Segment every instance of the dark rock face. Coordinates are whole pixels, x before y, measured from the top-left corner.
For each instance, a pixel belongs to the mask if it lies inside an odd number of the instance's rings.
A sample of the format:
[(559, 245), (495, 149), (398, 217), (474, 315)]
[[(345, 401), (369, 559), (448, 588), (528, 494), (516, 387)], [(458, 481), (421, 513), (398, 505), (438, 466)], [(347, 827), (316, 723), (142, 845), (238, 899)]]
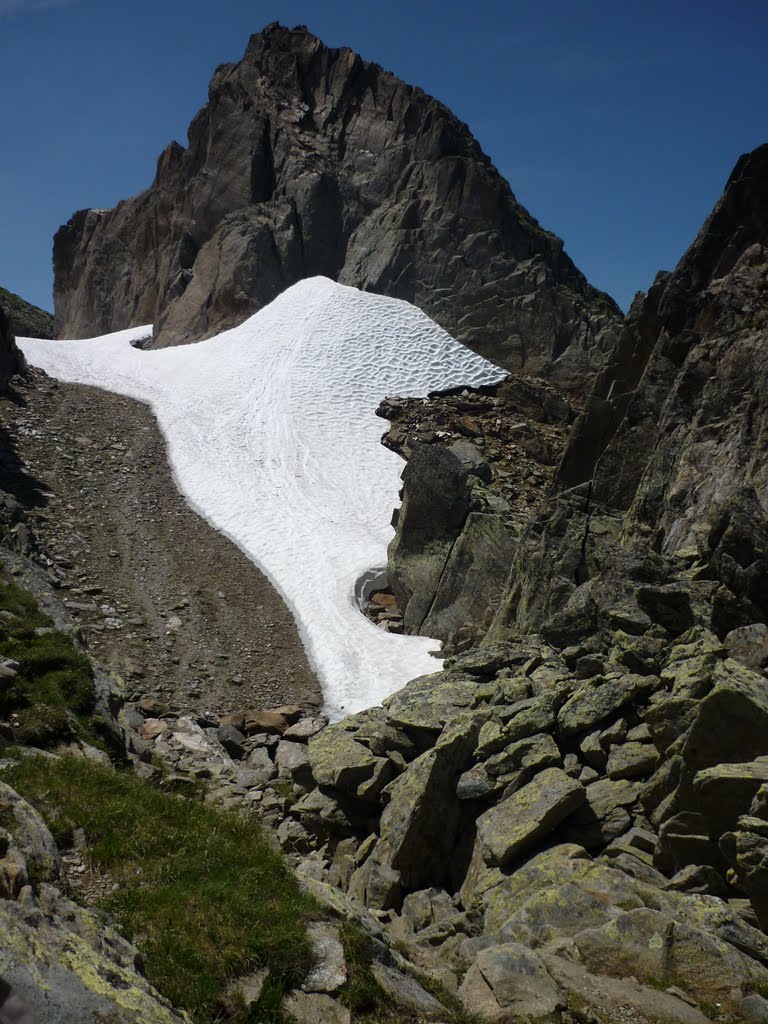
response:
[[(495, 640), (521, 629), (537, 629), (552, 615), (565, 616), (577, 632), (596, 627), (604, 610), (618, 615), (622, 601), (633, 619), (645, 612), (643, 587), (652, 584), (653, 621), (675, 635), (697, 616), (722, 638), (732, 630), (768, 619), (768, 246), (768, 144), (739, 159), (719, 202), (673, 274), (660, 274), (647, 296), (636, 299), (615, 349), (597, 378), (583, 415), (576, 422), (555, 482), (556, 501), (532, 524), (515, 558), (509, 585), (491, 633)], [(678, 594), (662, 593), (658, 586), (678, 575)]]
[(543, 230), (519, 203), (466, 128), (442, 104), (346, 49), (330, 49), (307, 31), (272, 25), (251, 39), (242, 61), (217, 68), (209, 89), (209, 101), (190, 125), (188, 149), (173, 142), (159, 158), (156, 180), (146, 192), (109, 210), (80, 210), (57, 234), (54, 245), (56, 327), (61, 337), (82, 337), (141, 323), (153, 323), (155, 347), (201, 339), (243, 320), (300, 278), (317, 275), (414, 302), (462, 342), (513, 370), (542, 371), (570, 383), (590, 376), (613, 342), (622, 315), (608, 297), (592, 288), (564, 253), (561, 240)]
[(562, 489), (592, 479), (592, 501), (627, 513), (633, 532), (648, 533), (654, 548), (667, 553), (693, 544), (702, 550), (717, 547), (720, 520), (734, 500), (741, 506), (756, 494), (763, 511), (768, 503), (768, 333), (768, 144), (739, 160), (715, 209), (672, 275), (660, 275), (646, 299), (635, 304), (617, 345), (597, 379), (585, 413), (577, 424), (558, 476)]
[(0, 305), (0, 394), (6, 392), (12, 376), (23, 371), (25, 364), (24, 357), (16, 345), (15, 339), (10, 319), (5, 310)]

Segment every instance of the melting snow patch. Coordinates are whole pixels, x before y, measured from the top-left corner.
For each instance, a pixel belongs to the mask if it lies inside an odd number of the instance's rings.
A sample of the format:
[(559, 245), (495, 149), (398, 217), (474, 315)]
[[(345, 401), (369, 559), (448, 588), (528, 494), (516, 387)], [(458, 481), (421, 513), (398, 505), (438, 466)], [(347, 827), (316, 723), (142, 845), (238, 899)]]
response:
[(294, 613), (310, 659), (321, 681), (329, 714), (338, 717), (377, 704), (416, 675), (438, 670), (441, 663), (429, 654), (439, 646), (433, 639), (385, 634), (359, 613), (355, 585), (373, 567), (385, 564), (392, 509), (397, 504), (403, 460), (379, 443), (385, 425), (373, 412), (385, 395), (420, 396), (437, 389), (493, 383), (506, 373), (462, 346), (413, 305), (316, 278), (298, 283), (237, 328), (193, 345), (145, 351), (132, 346), (148, 334), (146, 326), (90, 340), (64, 342), (20, 339), (27, 360), (60, 380), (96, 386), (150, 403), (165, 436), (177, 484), (193, 507), (213, 526), (234, 540), (270, 578)]

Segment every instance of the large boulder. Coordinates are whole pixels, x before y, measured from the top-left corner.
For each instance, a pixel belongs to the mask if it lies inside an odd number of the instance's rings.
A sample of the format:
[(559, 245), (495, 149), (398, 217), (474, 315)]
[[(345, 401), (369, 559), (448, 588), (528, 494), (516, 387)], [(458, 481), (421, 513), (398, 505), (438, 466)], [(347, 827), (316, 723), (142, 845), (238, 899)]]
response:
[(509, 943), (482, 950), (462, 982), (458, 995), (468, 1010), (482, 1015), (483, 1019), (496, 1024), (516, 1024), (521, 1020), (554, 1021), (557, 1011), (564, 1009), (566, 1004), (563, 992), (550, 975), (543, 960), (535, 953), (516, 943)]
[(493, 807), (478, 818), (476, 847), (487, 866), (506, 867), (532, 848), (536, 842), (547, 835), (577, 809), (586, 799), (585, 789), (579, 782), (568, 777), (560, 768), (548, 768), (537, 775), (530, 783)]

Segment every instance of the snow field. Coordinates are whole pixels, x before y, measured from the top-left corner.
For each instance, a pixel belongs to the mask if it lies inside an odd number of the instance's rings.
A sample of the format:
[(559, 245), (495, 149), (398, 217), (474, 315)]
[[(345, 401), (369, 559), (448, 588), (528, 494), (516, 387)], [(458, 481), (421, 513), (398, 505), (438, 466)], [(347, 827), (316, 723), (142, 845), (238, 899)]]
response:
[(294, 614), (310, 660), (320, 679), (328, 712), (334, 719), (376, 704), (417, 675), (438, 670), (442, 662), (429, 654), (440, 646), (434, 639), (386, 634), (361, 615), (354, 597), (355, 582), (369, 569), (385, 566), (392, 510), (397, 505), (403, 461), (379, 443), (386, 426), (374, 411), (385, 395), (422, 396), (435, 389), (498, 382), (506, 373), (457, 342), (419, 310), (406, 302), (359, 291), (320, 277), (297, 283), (240, 326), (193, 345), (141, 352), (131, 343), (148, 336), (152, 328), (137, 328), (93, 339), (66, 342), (18, 339), (29, 362), (61, 380), (95, 386), (150, 403), (164, 434), (176, 483), (189, 502), (211, 525), (231, 538), (273, 582)]

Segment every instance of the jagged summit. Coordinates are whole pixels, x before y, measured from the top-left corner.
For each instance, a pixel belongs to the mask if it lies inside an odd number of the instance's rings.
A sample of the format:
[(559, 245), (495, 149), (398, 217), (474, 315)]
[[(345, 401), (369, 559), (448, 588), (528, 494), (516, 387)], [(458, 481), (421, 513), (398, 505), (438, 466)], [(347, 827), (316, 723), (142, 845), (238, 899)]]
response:
[(80, 210), (57, 234), (54, 246), (56, 320), (60, 337), (84, 337), (152, 321), (156, 347), (200, 339), (242, 321), (296, 281), (316, 275), (407, 300), (419, 306), (459, 340), (512, 369), (550, 373), (566, 381), (590, 375), (608, 350), (622, 315), (611, 299), (591, 287), (566, 255), (561, 240), (546, 231), (522, 207), (467, 128), (443, 104), (346, 48), (331, 49), (304, 27), (289, 29), (275, 22), (251, 38), (241, 62), (219, 66), (210, 84), (209, 100), (190, 124), (187, 149), (173, 142), (159, 158), (156, 179), (148, 190), (108, 211)]

